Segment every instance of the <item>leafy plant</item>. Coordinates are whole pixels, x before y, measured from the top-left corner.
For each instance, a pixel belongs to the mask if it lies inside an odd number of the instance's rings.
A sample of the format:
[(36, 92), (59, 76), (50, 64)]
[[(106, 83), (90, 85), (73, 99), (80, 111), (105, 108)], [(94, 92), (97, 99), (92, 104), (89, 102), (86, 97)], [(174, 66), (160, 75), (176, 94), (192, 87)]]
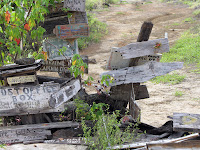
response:
[(162, 76), (155, 77), (155, 78), (151, 80), (153, 82), (158, 84), (159, 83), (168, 83), (174, 85), (172, 84), (177, 84), (181, 82), (185, 79), (186, 76), (184, 75), (180, 75), (177, 73), (172, 73), (174, 74), (169, 74)]
[(175, 94), (176, 97), (179, 97), (183, 95), (183, 92), (181, 91), (176, 91)]

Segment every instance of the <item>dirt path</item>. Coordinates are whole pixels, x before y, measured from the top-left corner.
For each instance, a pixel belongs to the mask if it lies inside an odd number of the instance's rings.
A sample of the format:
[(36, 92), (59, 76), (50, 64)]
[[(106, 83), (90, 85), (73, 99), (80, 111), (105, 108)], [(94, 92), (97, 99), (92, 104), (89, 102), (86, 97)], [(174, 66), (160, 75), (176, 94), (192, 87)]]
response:
[[(147, 20), (152, 21), (154, 25), (153, 30), (149, 39), (163, 38), (166, 31), (168, 33), (168, 37), (170, 42), (170, 46), (180, 37), (181, 33), (188, 29), (194, 24), (182, 21), (186, 18), (190, 17), (193, 11), (185, 6), (174, 5), (172, 4), (161, 3), (155, 0), (150, 1), (146, 2), (141, 2), (137, 1), (129, 0), (130, 4), (113, 5), (108, 11), (96, 12), (97, 18), (107, 24), (109, 29), (109, 33), (102, 39), (100, 43), (96, 44), (92, 44), (86, 49), (81, 52), (81, 54), (86, 55), (97, 60), (97, 64), (89, 64), (89, 74), (96, 79), (99, 79), (99, 75), (106, 70), (102, 69), (106, 66), (110, 53), (112, 47), (119, 47), (124, 46), (132, 42), (136, 42), (142, 23)], [(198, 93), (200, 90), (200, 75), (198, 74), (191, 73), (188, 68), (184, 68), (178, 72), (180, 72), (186, 75), (185, 81), (180, 84), (172, 86), (160, 84), (154, 84), (150, 82), (144, 83), (147, 85), (150, 95), (150, 99), (140, 100), (139, 103), (142, 110), (142, 120), (140, 121), (156, 126), (160, 126), (168, 120), (167, 117), (168, 115), (172, 116), (174, 112), (180, 112), (197, 113), (200, 108), (199, 102), (200, 100), (200, 94)], [(175, 97), (175, 91), (183, 91), (183, 96), (179, 97)]]

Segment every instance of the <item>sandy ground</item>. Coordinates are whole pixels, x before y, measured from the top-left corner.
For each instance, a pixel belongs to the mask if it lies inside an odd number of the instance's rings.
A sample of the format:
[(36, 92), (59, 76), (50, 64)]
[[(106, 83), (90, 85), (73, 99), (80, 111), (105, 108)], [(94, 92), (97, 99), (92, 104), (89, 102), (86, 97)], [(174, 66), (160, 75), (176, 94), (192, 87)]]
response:
[[(154, 25), (150, 38), (151, 39), (163, 38), (166, 32), (168, 33), (169, 43), (170, 41), (170, 46), (179, 38), (182, 33), (195, 24), (182, 21), (186, 18), (190, 17), (193, 10), (187, 7), (182, 5), (178, 5), (163, 3), (153, 0), (149, 3), (150, 1), (143, 2), (139, 1), (129, 0), (129, 4), (112, 5), (108, 11), (96, 12), (96, 17), (107, 24), (109, 29), (109, 33), (103, 37), (100, 43), (95, 44), (91, 44), (88, 48), (83, 50), (80, 54), (88, 55), (90, 59), (95, 58), (98, 64), (89, 64), (89, 75), (93, 77), (97, 80), (99, 79), (99, 74), (105, 71), (104, 69), (107, 63), (110, 53), (112, 47), (121, 47), (126, 45), (132, 42), (136, 42), (141, 26), (144, 21), (152, 21)], [(186, 75), (186, 79), (181, 83), (176, 85), (158, 84), (154, 84), (150, 81), (143, 84), (147, 85), (150, 94), (150, 98), (138, 101), (139, 104), (142, 110), (141, 121), (155, 126), (160, 126), (168, 120), (167, 116), (172, 116), (173, 112), (192, 113), (198, 113), (198, 110), (200, 110), (200, 93), (199, 95), (200, 87), (200, 74), (196, 74), (191, 72), (194, 68), (190, 67), (185, 67), (181, 70), (177, 71), (176, 72)], [(181, 91), (183, 95), (179, 97), (174, 96), (176, 91)], [(90, 88), (88, 92), (93, 92)]]

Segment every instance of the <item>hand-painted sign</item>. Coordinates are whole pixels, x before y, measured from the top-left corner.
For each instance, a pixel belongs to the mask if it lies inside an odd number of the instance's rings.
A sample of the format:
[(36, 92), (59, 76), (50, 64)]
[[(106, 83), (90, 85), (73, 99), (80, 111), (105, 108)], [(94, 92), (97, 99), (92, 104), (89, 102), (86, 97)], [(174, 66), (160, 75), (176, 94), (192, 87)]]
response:
[[(64, 59), (69, 58), (73, 56), (73, 54), (78, 54), (78, 45), (77, 40), (71, 41), (63, 40), (56, 38), (50, 38), (46, 40), (45, 41), (43, 44), (43, 49), (48, 55), (48, 59), (51, 60), (66, 60)], [(61, 54), (59, 51), (59, 50), (64, 47), (65, 47), (68, 49), (65, 51)]]
[(63, 104), (65, 102), (69, 100), (74, 96), (78, 93), (77, 92), (81, 89), (81, 87), (79, 79), (75, 79), (77, 80), (73, 80), (68, 83), (58, 91), (51, 95), (51, 97), (49, 101), (49, 105), (53, 108), (56, 108)]
[(8, 84), (11, 85), (15, 84), (24, 83), (35, 82), (36, 80), (36, 76), (34, 75), (26, 75), (28, 76), (23, 76), (9, 77), (7, 79)]
[(14, 115), (33, 114), (41, 113), (56, 112), (60, 112), (64, 110), (63, 106), (60, 106), (62, 107), (56, 109), (52, 109), (49, 105), (48, 101), (49, 101), (51, 94), (55, 93), (56, 92), (60, 89), (60, 85), (57, 83), (47, 83), (49, 84), (45, 84), (36, 86), (28, 86), (8, 87), (0, 87), (0, 116), (10, 116)]
[(68, 60), (54, 60), (50, 61), (52, 60), (47, 60), (46, 62), (45, 60), (43, 67), (39, 70), (43, 71), (56, 72), (67, 72), (70, 64), (70, 61)]
[(70, 24), (86, 23), (88, 23), (87, 15), (86, 12), (72, 12), (72, 15), (70, 19), (69, 17)]
[(87, 23), (79, 23), (81, 24), (77, 24), (61, 25), (57, 25), (55, 28), (55, 33), (57, 37), (57, 38), (64, 39), (74, 39), (82, 37), (87, 37), (89, 34), (89, 27)]
[(70, 11), (80, 11), (84, 12), (85, 10), (85, 0), (64, 0), (64, 8), (69, 8)]

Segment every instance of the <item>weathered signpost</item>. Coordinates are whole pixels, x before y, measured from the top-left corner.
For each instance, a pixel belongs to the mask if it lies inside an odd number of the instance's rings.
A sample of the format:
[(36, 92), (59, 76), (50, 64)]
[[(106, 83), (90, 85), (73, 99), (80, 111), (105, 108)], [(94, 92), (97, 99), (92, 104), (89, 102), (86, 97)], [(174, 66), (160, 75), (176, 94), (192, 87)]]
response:
[(125, 101), (129, 101), (129, 105), (130, 113), (136, 121), (140, 116), (140, 109), (135, 101), (139, 99), (148, 98), (149, 97), (147, 89), (145, 85), (140, 85), (140, 83), (145, 82), (157, 76), (164, 75), (172, 71), (183, 68), (183, 63), (179, 62), (171, 63), (159, 63), (162, 55), (159, 53), (169, 52), (169, 47), (168, 38), (158, 39), (148, 41), (153, 25), (151, 22), (144, 22), (142, 26), (136, 43), (131, 43), (123, 47), (119, 48), (113, 48), (109, 59), (107, 69), (113, 70), (111, 71), (105, 72), (101, 75), (109, 75), (114, 77), (114, 81), (111, 85), (110, 94), (111, 92), (111, 97), (115, 99), (120, 100), (124, 99)]

